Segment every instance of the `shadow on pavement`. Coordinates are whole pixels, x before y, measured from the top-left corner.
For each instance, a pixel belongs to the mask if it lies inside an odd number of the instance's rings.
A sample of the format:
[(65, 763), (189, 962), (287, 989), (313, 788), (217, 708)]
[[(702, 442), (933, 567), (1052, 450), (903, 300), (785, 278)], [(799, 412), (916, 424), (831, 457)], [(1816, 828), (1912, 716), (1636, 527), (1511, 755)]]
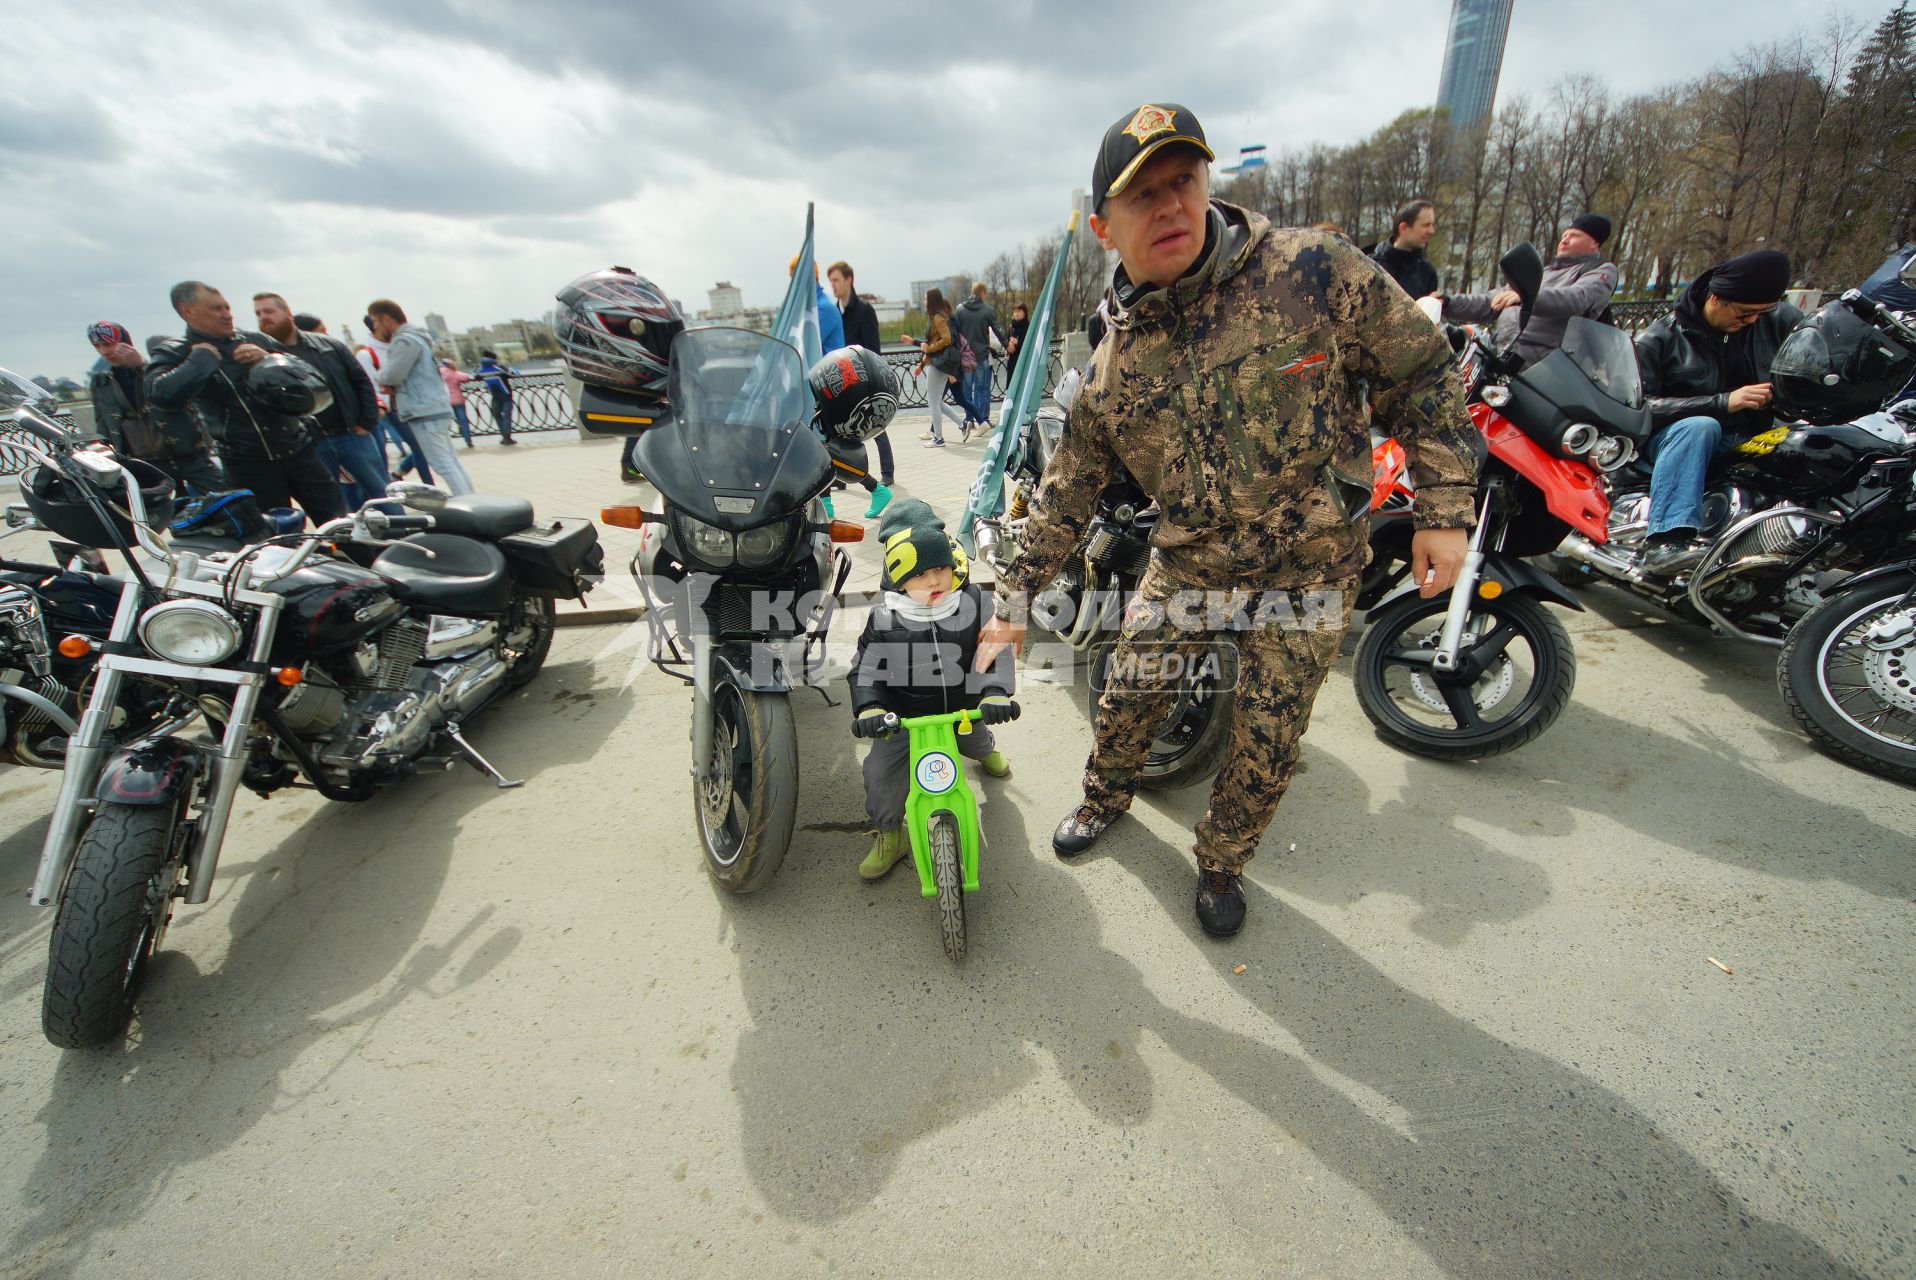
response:
[[(427, 929), (461, 838), (497, 791), (464, 767), (449, 775), (419, 777), (362, 805), (329, 804), (265, 852), (246, 859), (261, 827), (251, 823), (230, 844), (206, 911), (222, 915), (232, 939), (218, 970), (202, 974), (184, 953), (161, 952), (128, 1043), (109, 1050), (63, 1053), (39, 1118), (45, 1139), (27, 1183), (34, 1210), (4, 1242), (8, 1264), (35, 1275), (80, 1275), (96, 1237), (140, 1216), (165, 1189), (172, 1172), (219, 1154), (266, 1117), (297, 1108), (359, 1050), (376, 1024), (414, 1000), (439, 1000), (482, 978), (517, 946), (521, 930), (498, 922), (488, 905), (429, 939)], [(593, 754), (633, 706), (631, 699), (601, 698), (580, 716), (581, 693), (592, 668), (554, 665), (518, 697), (487, 710), (473, 725), (474, 744), (536, 788), (539, 779)], [(254, 812), (273, 803), (243, 791), (239, 803)], [(392, 839), (389, 826), (403, 811), (403, 839)]]

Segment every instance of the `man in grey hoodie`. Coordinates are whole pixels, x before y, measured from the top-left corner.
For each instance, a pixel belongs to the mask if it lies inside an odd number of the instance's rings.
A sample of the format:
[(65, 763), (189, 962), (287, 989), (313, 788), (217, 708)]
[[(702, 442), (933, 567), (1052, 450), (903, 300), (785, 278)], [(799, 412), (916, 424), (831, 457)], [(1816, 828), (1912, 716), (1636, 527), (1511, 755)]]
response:
[(1601, 247), (1611, 234), (1611, 220), (1602, 214), (1584, 213), (1573, 219), (1560, 238), (1554, 259), (1544, 272), (1541, 289), (1526, 323), (1522, 322), (1522, 304), (1514, 289), (1504, 288), (1493, 293), (1449, 296), (1443, 299), (1443, 317), (1458, 323), (1495, 324), (1494, 345), (1501, 351), (1514, 346), (1525, 367), (1536, 362), (1560, 346), (1570, 317), (1579, 315), (1598, 320), (1609, 305), (1620, 277), (1615, 264), (1602, 259)]
[(963, 375), (960, 387), (960, 400), (965, 409), (964, 437), (968, 438), (971, 427), (988, 425), (991, 401), (991, 381), (990, 344), (994, 339), (1003, 347), (1004, 336), (994, 309), (985, 301), (987, 286), (979, 281), (972, 286), (972, 296), (955, 309), (952, 322), (959, 336), (963, 337), (974, 353), (976, 367)]
[(391, 299), (379, 299), (367, 305), (367, 318), (375, 338), (390, 345), (387, 357), (377, 370), (376, 383), (392, 390), (391, 415), (410, 426), (435, 477), (455, 496), (473, 493), (475, 489), (450, 442), (453, 419), (449, 393), (439, 372), (430, 332), (422, 327), (408, 323), (403, 309)]

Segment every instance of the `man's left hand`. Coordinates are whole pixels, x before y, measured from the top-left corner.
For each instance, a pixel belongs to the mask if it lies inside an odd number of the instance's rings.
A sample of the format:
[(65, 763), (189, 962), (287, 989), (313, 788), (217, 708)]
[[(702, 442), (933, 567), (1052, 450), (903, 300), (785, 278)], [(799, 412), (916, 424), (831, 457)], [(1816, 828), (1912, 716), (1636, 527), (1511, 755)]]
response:
[(255, 344), (247, 343), (242, 343), (235, 347), (232, 354), (235, 361), (242, 365), (252, 365), (266, 358), (268, 353), (261, 347)]
[(1423, 598), (1432, 598), (1451, 589), (1461, 572), (1468, 550), (1468, 535), (1464, 529), (1426, 529), (1415, 531), (1411, 541), (1411, 577)]

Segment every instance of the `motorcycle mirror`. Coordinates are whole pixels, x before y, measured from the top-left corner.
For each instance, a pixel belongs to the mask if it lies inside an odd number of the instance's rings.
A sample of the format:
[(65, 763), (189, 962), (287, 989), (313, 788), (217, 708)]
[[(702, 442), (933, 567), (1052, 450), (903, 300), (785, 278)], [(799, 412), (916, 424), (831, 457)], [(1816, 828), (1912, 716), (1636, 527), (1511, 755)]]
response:
[(14, 412), (24, 408), (30, 408), (50, 416), (58, 411), (58, 398), (45, 388), (25, 377), (0, 367), (0, 412)]
[(1534, 306), (1541, 284), (1544, 268), (1542, 257), (1533, 245), (1526, 241), (1512, 247), (1499, 261), (1499, 267), (1507, 283), (1519, 296), (1526, 311)]
[(417, 511), (434, 512), (443, 509), (452, 495), (448, 490), (440, 486), (412, 481), (394, 481), (387, 486), (386, 496), (400, 501), (406, 506)]

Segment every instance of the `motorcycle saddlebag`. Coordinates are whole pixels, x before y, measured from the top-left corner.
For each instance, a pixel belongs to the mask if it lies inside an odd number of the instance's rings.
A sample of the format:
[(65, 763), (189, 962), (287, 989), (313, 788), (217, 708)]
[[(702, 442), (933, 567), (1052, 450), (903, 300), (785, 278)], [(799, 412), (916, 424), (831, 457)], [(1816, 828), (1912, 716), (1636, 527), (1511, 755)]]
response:
[(582, 576), (595, 578), (603, 573), (604, 555), (594, 525), (589, 520), (560, 518), (496, 540), (496, 545), (506, 558), (513, 583), (522, 590), (534, 596), (575, 598), (583, 595), (578, 579)]

